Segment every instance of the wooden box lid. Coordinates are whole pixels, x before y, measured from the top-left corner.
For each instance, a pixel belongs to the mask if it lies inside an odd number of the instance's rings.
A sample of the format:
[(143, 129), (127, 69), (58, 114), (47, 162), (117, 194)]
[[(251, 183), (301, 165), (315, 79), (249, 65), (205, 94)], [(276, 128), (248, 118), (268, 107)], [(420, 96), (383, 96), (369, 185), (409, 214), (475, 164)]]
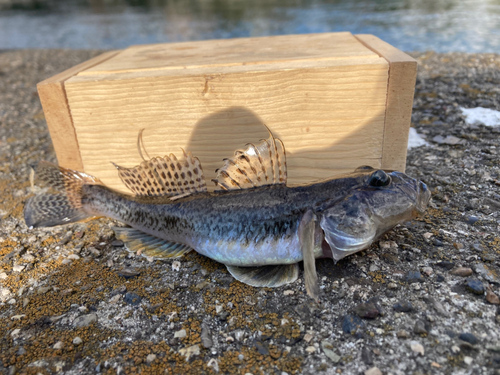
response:
[(364, 164), (391, 169), (404, 170), (417, 61), (372, 35), (354, 35), (346, 33), (336, 33), (294, 35), (133, 46), (122, 51), (110, 51), (38, 84), (38, 89), (53, 142), (60, 165), (94, 174), (109, 186), (124, 190), (110, 161), (129, 167), (141, 162), (136, 145), (138, 132), (144, 128), (144, 143), (150, 157), (172, 153), (180, 155), (182, 147), (200, 158), (208, 181), (216, 168), (237, 148), (266, 137), (265, 123), (284, 142), (287, 150), (290, 183), (301, 183), (347, 171)]

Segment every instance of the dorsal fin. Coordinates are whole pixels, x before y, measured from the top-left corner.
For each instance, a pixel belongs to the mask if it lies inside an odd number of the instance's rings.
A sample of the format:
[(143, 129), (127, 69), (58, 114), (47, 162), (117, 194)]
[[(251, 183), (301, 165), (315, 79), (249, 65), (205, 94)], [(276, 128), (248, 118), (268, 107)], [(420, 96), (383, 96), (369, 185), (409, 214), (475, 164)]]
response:
[(270, 137), (266, 140), (262, 140), (256, 145), (252, 144), (248, 144), (244, 150), (238, 150), (232, 158), (224, 159), (225, 162), (222, 168), (216, 170), (216, 178), (212, 180), (216, 185), (215, 190), (231, 190), (244, 189), (273, 184), (286, 184), (287, 179), (286, 156), (284, 145), (280, 139), (275, 138), (270, 131)]
[(168, 156), (151, 158), (148, 160), (144, 159), (143, 152), (147, 154), (142, 142), (142, 129), (138, 137), (138, 149), (140, 154), (144, 161), (139, 165), (132, 168), (125, 168), (112, 163), (118, 170), (119, 177), (128, 189), (138, 196), (165, 196), (172, 197), (185, 196), (197, 192), (206, 192), (207, 189), (200, 161), (189, 152), (187, 153), (183, 150), (183, 159), (178, 159), (173, 153)]

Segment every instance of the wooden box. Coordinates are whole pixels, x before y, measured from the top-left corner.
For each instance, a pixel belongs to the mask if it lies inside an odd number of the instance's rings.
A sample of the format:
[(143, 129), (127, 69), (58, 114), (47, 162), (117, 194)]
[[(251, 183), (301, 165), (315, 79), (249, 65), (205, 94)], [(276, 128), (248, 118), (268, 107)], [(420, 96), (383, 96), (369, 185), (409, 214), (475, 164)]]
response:
[(266, 125), (284, 142), (287, 152), (289, 183), (303, 183), (351, 171), (362, 164), (404, 171), (417, 64), (415, 60), (390, 45), (371, 35), (355, 35), (344, 33), (310, 34), (133, 46), (124, 50), (108, 52), (37, 84), (39, 93), (59, 164), (97, 176), (108, 186), (121, 190), (125, 190), (111, 161), (128, 168), (142, 162), (136, 147), (138, 134), (142, 128), (144, 145), (151, 157), (173, 153), (182, 156), (181, 148), (191, 152), (201, 160), (207, 182), (215, 176), (215, 169), (222, 165), (222, 159), (233, 155), (234, 150), (267, 137)]

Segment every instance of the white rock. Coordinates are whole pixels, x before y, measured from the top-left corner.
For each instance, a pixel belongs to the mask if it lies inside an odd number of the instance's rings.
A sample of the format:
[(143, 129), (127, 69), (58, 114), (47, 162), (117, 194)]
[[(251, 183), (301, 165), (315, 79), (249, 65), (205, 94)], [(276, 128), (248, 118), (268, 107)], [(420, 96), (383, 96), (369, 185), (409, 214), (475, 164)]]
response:
[(146, 359), (147, 364), (148, 363), (151, 363), (158, 357), (154, 354), (149, 354)]
[(3, 280), (7, 278), (9, 276), (4, 272), (0, 272), (0, 280)]
[(424, 146), (428, 146), (428, 144), (417, 132), (415, 128), (410, 128), (409, 132), (408, 143), (407, 148), (410, 149), (417, 147)]
[(411, 341), (410, 344), (411, 350), (416, 353), (421, 355), (424, 356), (424, 348), (421, 344), (416, 341)]
[(71, 254), (67, 257), (69, 258), (67, 259), (76, 260), (80, 259), (80, 256), (76, 254)]
[(24, 270), (25, 266), (23, 265), (14, 265), (12, 269), (13, 269), (14, 272), (22, 272)]
[(53, 346), (53, 349), (63, 349), (64, 347), (64, 343), (61, 341), (56, 342)]
[(364, 372), (364, 375), (382, 375), (382, 374), (381, 370), (376, 367), (372, 367)]
[(11, 291), (7, 288), (0, 288), (0, 302), (4, 302), (8, 300), (11, 294)]
[(215, 358), (211, 358), (207, 365), (207, 366), (213, 368), (214, 371), (218, 373), (219, 372), (219, 368), (217, 360)]
[(309, 346), (304, 350), (308, 353), (311, 354), (315, 352), (316, 350), (317, 349), (313, 346)]
[(423, 267), (422, 270), (422, 272), (428, 276), (431, 276), (433, 273), (433, 269), (430, 267)]
[(11, 320), (19, 320), (27, 316), (24, 314), (20, 314), (22, 315), (15, 315), (11, 317)]
[(79, 337), (78, 336), (74, 338), (72, 342), (73, 342), (74, 345), (78, 345), (82, 344), (83, 340)]
[(184, 329), (177, 331), (174, 333), (174, 338), (185, 338), (187, 335), (186, 330)]
[(16, 339), (19, 335), (21, 330), (19, 329), (14, 329), (11, 333), (11, 337), (14, 339)]
[(172, 270), (177, 271), (179, 271), (181, 266), (181, 263), (178, 261), (174, 261), (172, 264)]
[(221, 305), (216, 305), (215, 307), (217, 315), (218, 314), (221, 312), (222, 312), (223, 308), (223, 306)]
[(291, 295), (295, 294), (294, 293), (294, 291), (292, 290), (285, 290), (283, 294), (286, 296)]
[(468, 108), (459, 107), (465, 117), (465, 122), (471, 125), (478, 124), (482, 124), (486, 126), (493, 127), (500, 126), (500, 112), (495, 110), (490, 109), (481, 107), (466, 109)]
[(451, 348), (451, 350), (453, 354), (457, 354), (460, 353), (461, 350), (460, 349), (457, 345), (453, 345)]
[(467, 365), (471, 365), (473, 361), (473, 358), (468, 356), (464, 356), (463, 360)]

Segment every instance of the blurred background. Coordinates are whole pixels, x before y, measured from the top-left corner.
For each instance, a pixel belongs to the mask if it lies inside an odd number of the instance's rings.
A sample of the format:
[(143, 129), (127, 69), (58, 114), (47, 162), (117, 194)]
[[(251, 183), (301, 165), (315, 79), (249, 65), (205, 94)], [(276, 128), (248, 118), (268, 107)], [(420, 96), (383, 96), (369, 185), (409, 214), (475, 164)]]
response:
[(374, 34), (404, 51), (469, 52), (500, 52), (500, 0), (297, 0), (58, 0), (0, 0), (0, 49), (33, 48), (109, 49), (122, 48), (135, 44), (303, 33), (346, 31)]

